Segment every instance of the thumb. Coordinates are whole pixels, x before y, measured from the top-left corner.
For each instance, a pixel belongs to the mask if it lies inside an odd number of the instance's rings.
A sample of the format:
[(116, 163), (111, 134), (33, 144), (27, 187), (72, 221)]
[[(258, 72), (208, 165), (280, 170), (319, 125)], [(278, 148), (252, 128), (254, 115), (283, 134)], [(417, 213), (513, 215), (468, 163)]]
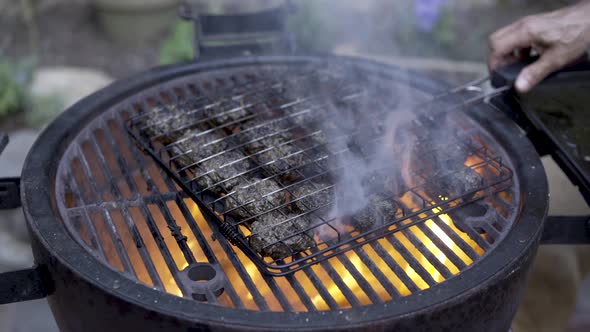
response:
[(550, 74), (562, 68), (568, 62), (565, 58), (557, 52), (549, 50), (540, 57), (537, 61), (523, 69), (516, 80), (515, 86), (517, 90), (522, 93), (526, 93), (548, 76)]

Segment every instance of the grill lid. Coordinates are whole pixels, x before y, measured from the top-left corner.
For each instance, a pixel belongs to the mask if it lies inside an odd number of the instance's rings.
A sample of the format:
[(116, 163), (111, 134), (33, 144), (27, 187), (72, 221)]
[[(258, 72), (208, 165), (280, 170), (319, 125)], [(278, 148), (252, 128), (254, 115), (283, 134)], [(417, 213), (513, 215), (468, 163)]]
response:
[[(64, 224), (83, 247), (113, 269), (153, 288), (187, 298), (232, 308), (266, 311), (322, 311), (385, 303), (416, 293), (450, 279), (477, 263), (499, 243), (513, 224), (520, 196), (505, 153), (488, 133), (468, 117), (451, 115), (457, 136), (442, 148), (459, 151), (460, 167), (441, 174), (435, 184), (428, 158), (439, 146), (432, 146), (421, 160), (427, 175), (417, 172), (418, 184), (387, 196), (394, 211), (383, 225), (362, 229), (358, 224), (341, 229), (321, 217), (320, 210), (330, 205), (330, 199), (311, 209), (310, 204), (319, 204), (318, 193), (333, 189), (328, 182), (332, 169), (328, 159), (336, 153), (323, 148), (327, 145), (310, 138), (320, 135), (310, 124), (329, 114), (322, 107), (327, 103), (341, 105), (340, 111), (358, 112), (358, 105), (371, 105), (369, 116), (378, 118), (395, 107), (395, 91), (409, 93), (409, 87), (357, 68), (304, 66), (297, 64), (270, 65), (250, 65), (209, 71), (168, 81), (129, 97), (100, 115), (84, 128), (68, 148), (58, 170), (56, 187), (59, 207)], [(308, 246), (288, 257), (263, 257), (249, 239), (261, 233), (248, 224), (248, 220), (258, 220), (276, 210), (284, 224), (308, 215), (318, 220), (288, 237), (296, 237), (310, 231)], [(229, 210), (223, 202), (249, 188), (241, 184), (233, 192), (211, 193), (212, 189), (249, 173), (256, 172), (259, 183), (295, 173), (273, 183), (276, 189), (263, 194), (269, 196), (288, 192), (286, 200), (265, 207), (262, 211), (237, 218), (228, 215), (252, 202), (238, 200)], [(444, 177), (475, 174), (476, 186), (448, 192), (440, 188)], [(167, 130), (155, 134), (144, 148), (157, 158), (153, 159), (138, 149), (122, 123), (126, 123), (140, 141), (146, 143), (143, 132), (167, 124)], [(254, 142), (261, 142), (261, 150), (215, 164), (214, 159), (244, 149)], [(250, 167), (225, 177), (218, 172), (243, 160), (249, 160)], [(205, 156), (185, 164), (178, 162), (189, 153), (188, 148), (207, 152)], [(274, 149), (291, 146), (288, 151), (263, 163), (257, 158)], [(196, 141), (205, 132), (216, 135), (214, 140), (188, 145), (181, 142)], [(366, 80), (375, 81), (388, 89), (363, 91)], [(266, 135), (257, 134), (248, 140), (243, 139), (252, 128), (271, 129)], [(314, 230), (327, 226), (335, 234), (325, 240)], [(219, 230), (228, 229), (237, 234), (235, 247)], [(158, 145), (154, 143), (173, 132), (182, 132), (182, 136)], [(316, 95), (317, 82), (329, 86), (330, 94)], [(248, 128), (233, 128), (266, 115), (272, 115)], [(304, 209), (291, 220), (288, 213), (299, 201)], [(287, 164), (281, 169), (277, 163), (298, 156), (298, 165)], [(208, 161), (217, 166), (197, 172), (199, 165)], [(271, 145), (265, 139), (292, 132)], [(211, 286), (200, 292), (195, 285), (204, 281)], [(329, 184), (320, 188), (314, 183), (324, 177)], [(199, 181), (214, 173), (218, 180)], [(335, 152), (348, 153), (352, 148), (346, 146)], [(413, 98), (421, 98), (421, 91), (411, 91)], [(216, 152), (213, 146), (225, 144), (224, 149)], [(196, 118), (210, 110), (213, 115)], [(300, 189), (313, 181), (313, 188)], [(377, 134), (368, 140), (378, 140), (382, 135)], [(477, 199), (477, 204), (460, 207)], [(306, 83), (292, 86), (299, 79)]]

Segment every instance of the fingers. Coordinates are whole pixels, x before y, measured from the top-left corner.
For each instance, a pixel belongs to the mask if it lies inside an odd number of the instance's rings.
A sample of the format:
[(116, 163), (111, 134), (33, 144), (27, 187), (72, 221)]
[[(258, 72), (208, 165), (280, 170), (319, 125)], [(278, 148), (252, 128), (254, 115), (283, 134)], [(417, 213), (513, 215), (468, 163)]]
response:
[(512, 52), (516, 49), (531, 47), (534, 42), (534, 38), (530, 28), (530, 18), (524, 18), (502, 29), (491, 35), (489, 42), (490, 43), (491, 53), (488, 64), (491, 70), (495, 69), (513, 62), (516, 58)]
[(522, 93), (526, 93), (548, 76), (550, 74), (558, 70), (568, 63), (570, 59), (566, 59), (561, 53), (554, 50), (549, 50), (541, 56), (538, 60), (521, 71), (516, 81), (515, 86), (517, 90)]

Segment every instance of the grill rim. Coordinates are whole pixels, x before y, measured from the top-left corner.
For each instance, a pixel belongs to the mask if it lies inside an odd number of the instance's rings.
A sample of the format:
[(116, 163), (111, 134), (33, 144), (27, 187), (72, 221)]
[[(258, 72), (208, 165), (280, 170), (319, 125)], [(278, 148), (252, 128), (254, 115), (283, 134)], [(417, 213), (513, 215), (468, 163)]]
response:
[[(276, 328), (280, 327), (309, 326), (309, 322), (317, 321), (315, 328), (340, 328), (358, 324), (396, 319), (402, 316), (414, 316), (441, 306), (463, 301), (478, 291), (494, 285), (511, 272), (531, 249), (536, 250), (536, 245), (547, 213), (548, 199), (547, 181), (539, 156), (517, 126), (504, 115), (483, 104), (470, 109), (470, 115), (491, 133), (510, 158), (517, 179), (520, 183), (522, 192), (526, 193), (518, 221), (500, 244), (480, 261), (457, 276), (426, 290), (420, 292), (421, 296), (411, 295), (400, 301), (342, 310), (311, 313), (257, 312), (218, 307), (199, 303), (159, 291), (133, 281), (110, 269), (80, 246), (59, 221), (54, 191), (55, 185), (55, 175), (63, 153), (82, 128), (84, 124), (130, 94), (134, 94), (162, 81), (216, 69), (226, 69), (230, 67), (269, 64), (291, 64), (315, 62), (338, 62), (364, 68), (395, 78), (403, 78), (408, 85), (431, 93), (438, 92), (448, 87), (423, 75), (380, 63), (358, 58), (323, 55), (319, 56), (270, 56), (174, 65), (155, 68), (131, 78), (117, 82), (73, 105), (49, 125), (36, 142), (27, 157), (22, 175), (21, 198), (29, 229), (46, 250), (78, 277), (114, 296), (136, 305), (168, 315), (196, 322), (206, 322), (211, 324), (268, 327)], [(365, 313), (346, 320), (341, 315), (352, 312)], [(115, 278), (120, 284), (118, 290), (112, 288), (112, 282)], [(224, 321), (211, 319), (218, 316), (223, 309)], [(37, 263), (44, 263), (43, 258), (36, 254)], [(131, 294), (142, 294), (140, 299)]]

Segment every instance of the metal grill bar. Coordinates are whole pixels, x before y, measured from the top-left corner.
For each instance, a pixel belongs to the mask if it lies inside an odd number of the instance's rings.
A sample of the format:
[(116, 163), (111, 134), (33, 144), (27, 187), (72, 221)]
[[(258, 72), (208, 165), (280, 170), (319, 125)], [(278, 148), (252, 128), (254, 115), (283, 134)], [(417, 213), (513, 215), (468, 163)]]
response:
[[(123, 262), (126, 272), (132, 273), (131, 262), (121, 242), (121, 239), (115, 234), (117, 234), (115, 226), (110, 214), (105, 209), (104, 216), (110, 229), (110, 236), (117, 249), (117, 253), (119, 257)], [(104, 172), (110, 183), (111, 191), (115, 196), (117, 200), (122, 200), (123, 196), (116, 184), (115, 179), (113, 176), (101, 150), (93, 136), (91, 140), (94, 149), (97, 153), (101, 168)], [(128, 209), (121, 209), (125, 220), (129, 220)], [(161, 282), (158, 275), (157, 281), (153, 282), (161, 287)]]
[(399, 292), (391, 282), (388, 277), (384, 275), (384, 274), (374, 262), (371, 257), (367, 254), (362, 247), (354, 250), (355, 253), (359, 256), (375, 277), (384, 287), (392, 298), (396, 298), (400, 296)]
[[(450, 237), (453, 243), (460, 247), (460, 248), (468, 257), (474, 261), (477, 261), (480, 257), (474, 249), (469, 245), (454, 231), (442, 220), (441, 220), (439, 216), (435, 216), (432, 220), (446, 235)], [(469, 236), (470, 238), (479, 237), (471, 233)]]
[[(215, 262), (216, 260), (212, 250), (196, 227), (196, 223), (192, 217), (192, 216), (186, 207), (183, 202), (180, 206), (185, 216), (189, 216), (191, 221), (187, 224), (194, 226), (191, 229), (205, 253), (210, 262)], [(132, 153), (134, 161), (140, 165), (145, 165), (142, 159), (143, 157), (140, 155), (135, 147), (128, 137), (124, 137), (124, 140), (128, 149)], [(225, 288), (229, 295), (234, 305), (239, 308), (244, 308), (243, 304), (236, 292), (229, 283)], [(122, 112), (119, 110), (117, 117), (120, 120), (114, 122), (123, 133), (124, 131), (123, 127), (120, 124), (122, 119), (121, 116)], [(175, 186), (171, 183), (169, 178), (164, 177), (168, 187), (175, 191)], [(151, 178), (145, 171), (145, 167), (140, 167), (145, 174), (143, 178), (152, 182)], [(121, 153), (117, 150), (115, 150), (116, 153)], [(127, 166), (123, 170), (127, 171)], [(175, 283), (179, 284), (178, 279)], [(176, 270), (175, 266), (172, 271)]]
[(460, 270), (462, 270), (468, 266), (464, 261), (459, 258), (457, 254), (450, 249), (443, 242), (429, 227), (422, 223), (417, 226), (434, 244), (452, 263), (454, 265)]
[[(165, 262), (178, 287), (184, 295), (189, 295), (191, 293), (180, 280), (177, 268), (171, 253), (166, 244), (163, 237), (160, 232), (157, 225), (150, 212), (146, 204), (143, 202), (139, 205), (139, 209), (146, 223), (148, 228), (153, 236)], [(157, 188), (146, 169), (141, 169), (142, 176), (150, 188)], [(148, 269), (150, 273), (158, 274), (155, 266), (150, 265)], [(125, 212), (125, 220), (133, 224), (129, 215)], [(141, 164), (140, 156), (133, 154), (136, 159), (136, 163)], [(139, 234), (138, 230), (135, 227), (133, 234)], [(141, 245), (142, 248), (146, 246)], [(140, 235), (138, 238), (141, 239)]]
[(383, 302), (365, 278), (358, 270), (350, 261), (347, 257), (341, 255), (337, 256), (339, 261), (342, 263), (347, 270), (353, 277), (367, 296), (368, 296), (372, 303), (381, 303)]
[(322, 282), (311, 268), (306, 268), (303, 270), (307, 276), (316, 288), (321, 297), (324, 299), (331, 310), (341, 308), (333, 297), (328, 291)]
[[(93, 242), (99, 243), (98, 234), (95, 228), (92, 224), (91, 220), (86, 210), (82, 210), (82, 211), (72, 215), (80, 216), (83, 215), (84, 217), (84, 224), (90, 232), (92, 237)], [(75, 178), (73, 176), (69, 177), (70, 181), (70, 187), (74, 190), (78, 190), (78, 186), (77, 186)], [(104, 259), (107, 257), (101, 245), (98, 249), (98, 254)], [(72, 230), (78, 233), (81, 233), (79, 229), (74, 229), (74, 225), (68, 225)], [(94, 249), (88, 247), (92, 245), (90, 245), (84, 242), (83, 243), (84, 246), (89, 249)]]
[(419, 291), (419, 289), (415, 283), (410, 279), (408, 275), (400, 266), (381, 245), (379, 242), (375, 241), (368, 244), (372, 247), (372, 248), (395, 274), (410, 291), (410, 292), (415, 293)]
[[(257, 164), (258, 157), (274, 149), (279, 149), (283, 146), (296, 146), (298, 142), (304, 140), (321, 133), (316, 131), (301, 137), (292, 137), (285, 141), (273, 146), (268, 146), (254, 153), (249, 153), (246, 150), (241, 158), (226, 162), (217, 168), (220, 169), (231, 166), (246, 160), (254, 161), (254, 166), (243, 172), (237, 173), (228, 178), (225, 178), (205, 188), (201, 188), (200, 193), (210, 190), (217, 186), (221, 186), (229, 181), (251, 174), (260, 170), (269, 176), (260, 181), (278, 180), (278, 177), (290, 171), (296, 171), (297, 174), (301, 174), (300, 169), (309, 166), (314, 165), (318, 166), (318, 160), (308, 159), (301, 165), (296, 165), (289, 170), (277, 173), (267, 167), (282, 160), (286, 160), (295, 154), (304, 154), (307, 158), (307, 152), (312, 150), (305, 151), (301, 149), (296, 152), (262, 164)], [(246, 115), (236, 120), (227, 122), (220, 123), (215, 120), (220, 114), (225, 114), (233, 112), (237, 109), (245, 109), (244, 105), (251, 105), (242, 103), (240, 107), (236, 108), (230, 105), (230, 109), (226, 110), (215, 116), (197, 120), (176, 129), (181, 130), (193, 127), (198, 123), (200, 124), (213, 123), (207, 130), (192, 133), (188, 136), (175, 141), (165, 147), (163, 151), (171, 151), (170, 147), (184, 142), (188, 139), (193, 140), (200, 136), (219, 131), (220, 129), (230, 127), (242, 123), (246, 120), (254, 119), (265, 112), (270, 112), (266, 107), (263, 113)], [(206, 161), (214, 158), (218, 158), (231, 151), (243, 151), (243, 148), (254, 142), (262, 142), (270, 137), (274, 137), (293, 129), (295, 125), (278, 130), (274, 130), (269, 134), (251, 139), (235, 144), (228, 149), (223, 150), (219, 153), (201, 158), (189, 164), (180, 165), (176, 172), (182, 173), (191, 169)], [(429, 259), (446, 278), (453, 276), (446, 267), (434, 258), (433, 254), (425, 248), (415, 236), (410, 232), (406, 232), (410, 241), (416, 245), (422, 254)], [(260, 260), (257, 262), (259, 266), (266, 266), (268, 268), (281, 268), (283, 274), (301, 268), (305, 266), (305, 261), (310, 262), (309, 257), (304, 257), (299, 261), (295, 261), (285, 265), (278, 264), (278, 259), (273, 261), (274, 266), (270, 265)], [(243, 225), (247, 225), (252, 220), (254, 221), (264, 214), (273, 211), (277, 211), (291, 204), (291, 201), (280, 205), (275, 206), (269, 210), (256, 213), (249, 212), (250, 217), (237, 221), (234, 226)], [(472, 166), (474, 168), (487, 166), (496, 167), (500, 170), (500, 174), (510, 173), (510, 170), (505, 170), (500, 160), (493, 160), (494, 163), (491, 162), (492, 158), (487, 155), (487, 151), (484, 150), (484, 161), (479, 165)], [(442, 211), (448, 203), (426, 201), (428, 200), (423, 199), (423, 209), (419, 212), (423, 213), (427, 209), (432, 209), (437, 208)], [(229, 222), (225, 216), (239, 210), (247, 210), (246, 207), (253, 202), (236, 202), (235, 206), (228, 210), (222, 212), (225, 222)], [(211, 175), (216, 169), (211, 169), (201, 173), (197, 172), (195, 177), (190, 177), (188, 181), (183, 182), (184, 185), (192, 184), (205, 176)], [(293, 101), (283, 100), (282, 104), (272, 106), (284, 112), (287, 107), (288, 108), (301, 103), (302, 99), (298, 99)], [(311, 214), (315, 211), (308, 211), (295, 217), (289, 217), (273, 226), (276, 227), (285, 227), (297, 218), (307, 214)], [(232, 137), (232, 138), (243, 133), (241, 131), (238, 135), (234, 133), (230, 135), (220, 136), (205, 145), (217, 144)], [(277, 194), (282, 191), (291, 193), (288, 188), (289, 184), (282, 184), (280, 180), (281, 189), (276, 191), (265, 194), (261, 199)], [(212, 208), (235, 194), (237, 190), (234, 190), (213, 201)], [(298, 231), (286, 238), (279, 241), (284, 241), (297, 236), (304, 236), (305, 232), (314, 230), (312, 229), (318, 225), (313, 225), (307, 229)], [(192, 152), (185, 150), (171, 155), (170, 160), (177, 160), (181, 156)], [(258, 97), (262, 100), (261, 104), (265, 104), (268, 97), (265, 93), (272, 93), (268, 88)], [(446, 247), (435, 236), (434, 241), (437, 241), (440, 250), (448, 251)], [(459, 266), (464, 266), (458, 260), (455, 255), (449, 255)], [(357, 94), (353, 93), (341, 98), (362, 96), (364, 93)], [(321, 174), (328, 174), (331, 170), (326, 170), (319, 166)], [(472, 146), (467, 146), (470, 155), (478, 152), (473, 150)], [(329, 153), (317, 159), (323, 160), (331, 158)], [(171, 113), (172, 117), (178, 118), (185, 115), (184, 112), (182, 115)], [(229, 100), (239, 100), (244, 101), (244, 99), (232, 97), (226, 98)], [(419, 174), (427, 184), (429, 177)], [(280, 119), (287, 118), (292, 114), (284, 113)], [(412, 218), (420, 213), (416, 213), (408, 215), (407, 218)], [(408, 189), (416, 194), (418, 187)], [(129, 129), (133, 131), (133, 123), (128, 123)], [(314, 108), (319, 109), (325, 104), (321, 103)], [(253, 231), (250, 237), (261, 234)], [(312, 98), (303, 98), (303, 100), (308, 101), (317, 95), (312, 95)], [(256, 254), (251, 252), (249, 256), (256, 257)], [(142, 114), (147, 115), (149, 111), (144, 110)], [(247, 128), (245, 132), (251, 131), (255, 129)], [(269, 125), (266, 121), (259, 125)], [(314, 258), (323, 257), (319, 255), (313, 255)], [(149, 144), (143, 147), (150, 150)], [(269, 83), (268, 86), (276, 86), (276, 83), (273, 84)], [(175, 171), (168, 170), (173, 176)], [(269, 244), (264, 248), (268, 248), (274, 244)], [(298, 182), (291, 185), (294, 186), (298, 185)], [(295, 196), (295, 200), (302, 199)], [(290, 265), (296, 268), (289, 269)], [(163, 101), (159, 100), (158, 103), (162, 104)], [(140, 140), (137, 136), (133, 135), (136, 139)], [(511, 173), (507, 178), (501, 180), (500, 182), (510, 177)], [(432, 235), (427, 229), (427, 234)], [(140, 128), (146, 128), (145, 124)], [(343, 153), (350, 149), (344, 149)], [(238, 190), (245, 190), (246, 187)], [(460, 144), (465, 144), (465, 142), (460, 142)], [(496, 185), (494, 183), (487, 185)], [(188, 112), (189, 114), (195, 110)], [(326, 224), (325, 220), (322, 224)], [(283, 269), (287, 267), (287, 271)], [(187, 187), (182, 188), (187, 190)], [(423, 227), (418, 228), (423, 230)]]
[[(184, 201), (178, 194), (175, 199), (175, 200), (181, 212), (186, 219), (189, 226), (199, 245), (207, 259), (211, 263), (217, 262), (217, 259), (208, 243), (197, 226), (197, 223), (184, 202)], [(232, 302), (236, 307), (241, 308), (245, 308), (239, 296), (234, 288), (231, 283), (227, 283), (224, 288), (224, 289), (229, 295)], [(174, 190), (174, 187), (170, 180), (166, 177), (164, 177), (168, 186), (171, 190)]]
[[(292, 277), (288, 279), (292, 286), (303, 302), (306, 307), (309, 311), (317, 311), (311, 300), (303, 288), (295, 278)], [(260, 302), (259, 306), (261, 310), (268, 310), (268, 308), (262, 296), (255, 296), (259, 293), (255, 290), (254, 294), (256, 302)]]
[(348, 302), (354, 307), (360, 306), (360, 302), (355, 294), (351, 290), (348, 285), (344, 282), (342, 278), (334, 269), (329, 261), (325, 261), (320, 263), (320, 264), (324, 269), (327, 272), (328, 276), (332, 279), (339, 289), (344, 295)]
[[(163, 284), (158, 274), (150, 255), (144, 246), (137, 246), (144, 265), (154, 286), (164, 290)], [(77, 156), (79, 160), (81, 160), (86, 178), (90, 179), (90, 183), (92, 187), (95, 198), (95, 201), (101, 202), (102, 200), (100, 197), (96, 180), (92, 174), (89, 166), (79, 145), (77, 145)], [(130, 234), (137, 234), (138, 232), (135, 225), (127, 213), (123, 213), (124, 220)], [(109, 212), (104, 209), (104, 214), (107, 220), (111, 221), (112, 220)], [(117, 238), (116, 242), (120, 242), (121, 240), (116, 234), (112, 234), (112, 236)], [(91, 224), (90, 218), (87, 212), (85, 211), (86, 216), (90, 224)], [(75, 177), (71, 174), (68, 175), (71, 176), (73, 183), (75, 183)], [(104, 253), (101, 245), (100, 250)], [(119, 254), (119, 258), (123, 255)], [(97, 231), (93, 228), (95, 233)]]
[(303, 303), (307, 310), (308, 311), (312, 312), (317, 311), (316, 307), (315, 306), (311, 300), (308, 294), (298, 281), (292, 274), (286, 276), (287, 279), (295, 291), (299, 298)]
[(403, 245), (393, 236), (389, 236), (385, 238), (394, 249), (400, 253), (408, 263), (411, 268), (431, 287), (437, 283), (430, 274), (418, 260), (409, 252), (407, 248)]
[[(383, 142), (383, 130), (376, 124), (396, 105), (372, 97), (390, 93), (390, 89), (367, 90), (368, 84), (333, 75), (330, 68), (311, 73), (308, 69), (277, 76), (272, 71), (200, 80), (184, 77), (147, 90), (122, 102), (91, 129), (85, 129), (81, 142), (90, 143), (91, 151), (82, 151), (80, 144), (74, 156), (89, 157), (89, 161), (80, 159), (81, 176), (90, 180), (78, 189), (71, 170), (60, 175), (73, 184), (66, 185), (66, 192), (80, 193), (66, 206), (67, 225), (72, 233), (81, 232), (71, 227), (77, 223), (84, 226), (89, 244), (84, 247), (104, 258), (116, 251), (121, 261), (121, 269), (132, 275), (139, 260), (157, 289), (170, 292), (169, 286), (174, 283), (186, 298), (192, 298), (190, 286), (179, 279), (181, 265), (203, 260), (220, 265), (225, 273), (233, 277), (224, 284), (225, 294), (218, 298), (207, 296), (206, 301), (218, 305), (258, 311), (313, 311), (362, 306), (396, 299), (435, 285), (474, 264), (500, 240), (509, 226), (515, 195), (502, 196), (495, 194), (511, 188), (512, 171), (486, 142), (481, 142), (479, 128), (458, 128), (458, 133), (449, 144), (473, 160), (465, 168), (481, 175), (481, 186), (442, 198), (437, 186), (452, 170), (434, 170), (425, 162), (411, 174), (417, 181), (397, 193), (383, 193), (396, 207), (395, 217), (388, 217), (388, 223), (366, 230), (355, 229), (354, 218), (350, 224), (336, 225), (324, 212), (333, 205), (335, 187), (331, 175), (346, 167), (358, 167), (356, 163), (332, 165), (334, 160), (354, 153), (370, 160), (374, 153), (365, 146), (348, 146), (347, 142), (377, 145)], [(336, 113), (329, 110), (355, 108), (360, 104), (370, 110), (353, 130), (332, 136), (316, 125), (317, 121), (330, 121)], [(250, 238), (264, 234), (264, 230), (252, 229), (252, 224), (271, 213), (275, 218), (272, 227), (284, 227), (301, 218), (308, 220), (275, 243), (267, 242), (262, 249), (251, 248)], [(479, 204), (488, 204), (498, 211), (497, 223), (477, 227), (452, 221), (465, 205), (485, 197)], [(291, 250), (291, 256), (264, 258), (256, 250), (265, 250), (300, 236), (314, 240), (314, 246), (303, 251)], [(413, 131), (423, 131), (418, 139), (428, 138), (426, 131), (437, 126), (434, 115), (426, 115), (411, 123)], [(113, 241), (113, 248), (103, 246), (91, 219), (97, 214), (104, 216), (104, 225), (98, 225)], [(242, 190), (265, 187), (256, 200), (241, 199)], [(118, 233), (124, 224), (138, 250), (127, 245)], [(173, 129), (156, 135), (143, 135), (142, 131), (158, 131), (163, 124)], [(206, 218), (197, 217), (189, 199), (195, 200)], [(218, 170), (229, 170), (242, 164), (248, 166), (228, 176)], [(135, 142), (155, 158), (147, 159), (137, 150)], [(323, 238), (316, 232), (321, 226), (334, 237)], [(419, 152), (433, 155), (438, 147), (432, 146)], [(252, 206), (258, 199), (266, 201), (261, 210)], [(229, 225), (236, 231), (237, 238), (223, 230)], [(322, 195), (328, 198), (320, 204), (315, 200)], [(403, 146), (392, 145), (391, 149), (398, 152)], [(150, 145), (159, 138), (166, 138), (161, 143)], [(442, 153), (440, 162), (451, 157)], [(154, 169), (153, 159), (162, 168)], [(161, 257), (151, 257), (155, 249)], [(217, 236), (220, 231), (230, 237)], [(323, 99), (329, 93), (331, 100)]]

